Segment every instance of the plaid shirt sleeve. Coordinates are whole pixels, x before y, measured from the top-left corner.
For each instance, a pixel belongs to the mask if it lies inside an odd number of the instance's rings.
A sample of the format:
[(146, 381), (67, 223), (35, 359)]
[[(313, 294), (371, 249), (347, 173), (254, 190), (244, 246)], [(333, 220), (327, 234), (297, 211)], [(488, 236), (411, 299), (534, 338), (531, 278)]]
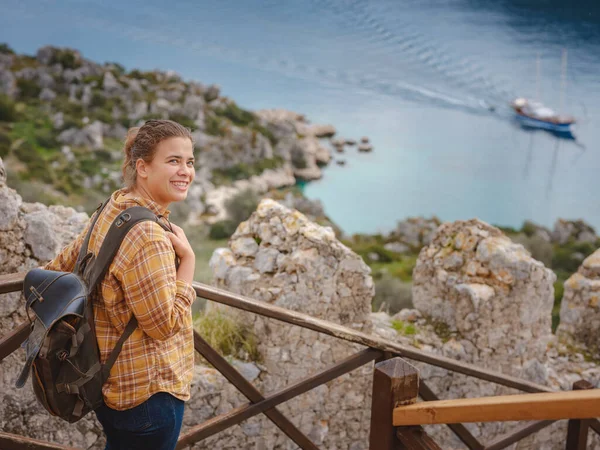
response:
[(176, 271), (174, 263), (174, 253), (171, 243), (161, 239), (157, 240), (153, 239), (144, 243), (134, 256), (123, 273), (121, 282), (126, 302), (137, 319), (141, 329), (152, 338), (159, 340), (165, 340), (177, 333), (181, 328), (196, 295), (194, 290), (188, 283), (176, 279)]
[(61, 250), (59, 254), (52, 260), (43, 266), (43, 269), (66, 272), (72, 272), (74, 268), (82, 245), (90, 225), (89, 221), (88, 224), (83, 231), (79, 234), (75, 240)]

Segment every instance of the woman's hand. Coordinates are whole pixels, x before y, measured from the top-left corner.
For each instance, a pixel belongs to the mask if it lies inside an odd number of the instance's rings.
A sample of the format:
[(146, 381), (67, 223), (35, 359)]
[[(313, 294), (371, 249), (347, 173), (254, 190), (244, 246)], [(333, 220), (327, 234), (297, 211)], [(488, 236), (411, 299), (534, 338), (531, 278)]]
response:
[(193, 250), (185, 234), (184, 230), (180, 227), (176, 225), (171, 223), (171, 226), (173, 230), (173, 233), (167, 233), (173, 245), (176, 255), (182, 260), (189, 258), (195, 259), (195, 255)]
[(195, 254), (182, 228), (176, 225), (171, 223), (173, 233), (167, 233), (171, 241), (176, 254), (180, 260), (180, 264), (177, 270), (177, 279), (184, 281), (190, 284), (192, 283), (195, 269)]

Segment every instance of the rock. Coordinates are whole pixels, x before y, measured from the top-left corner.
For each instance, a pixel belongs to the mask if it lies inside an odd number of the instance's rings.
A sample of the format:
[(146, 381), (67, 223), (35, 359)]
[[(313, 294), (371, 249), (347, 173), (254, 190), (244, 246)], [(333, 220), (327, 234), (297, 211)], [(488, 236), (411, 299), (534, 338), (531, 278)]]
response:
[(232, 364), (241, 374), (245, 378), (249, 381), (252, 382), (256, 380), (262, 371), (254, 363), (250, 362), (245, 362), (237, 360), (234, 360)]
[(0, 188), (4, 187), (6, 183), (6, 171), (2, 158), (0, 158)]
[[(214, 252), (212, 264), (220, 273), (214, 273), (216, 286), (272, 304), (368, 332), (371, 328), (370, 313), (373, 285), (369, 269), (360, 257), (336, 240), (330, 229), (321, 227), (309, 221), (299, 212), (290, 210), (270, 199), (264, 199), (247, 221), (242, 223), (231, 238), (231, 250)], [(324, 448), (350, 448), (352, 444), (360, 443), (359, 448), (367, 448), (369, 422), (365, 413), (369, 411), (372, 373), (371, 367), (367, 366), (353, 372), (351, 377), (339, 378), (281, 405), (282, 412)], [(278, 322), (258, 315), (238, 312), (230, 308), (218, 307), (223, 312), (251, 329), (260, 339), (258, 347), (264, 368), (255, 383), (260, 390), (275, 391), (340, 360), (357, 351), (357, 347), (334, 338)], [(275, 441), (277, 431), (261, 418), (251, 432), (268, 442)], [(260, 243), (254, 256), (235, 255), (234, 243), (245, 239)], [(248, 443), (242, 444), (238, 442), (231, 448), (250, 448)], [(335, 415), (330, 412), (330, 406), (335, 404)]]
[(362, 137), (360, 140), (361, 143), (365, 144), (369, 143), (369, 138), (367, 137)]
[(219, 98), (220, 92), (220, 87), (217, 85), (212, 85), (208, 86), (204, 92), (204, 97), (207, 102), (210, 102), (215, 100)]
[(305, 137), (311, 137), (320, 138), (331, 137), (336, 134), (336, 129), (331, 125), (326, 125), (308, 124), (301, 122), (296, 122), (296, 131), (301, 135)]
[(172, 104), (168, 100), (164, 98), (157, 98), (156, 101), (152, 102), (150, 109), (150, 114), (162, 114), (166, 118), (173, 108)]
[(419, 218), (409, 218), (398, 223), (395, 229), (392, 231), (391, 236), (399, 241), (404, 243), (414, 248), (419, 248), (430, 243), (433, 236), (440, 224), (440, 220), (435, 217), (428, 219), (417, 217)]
[(403, 243), (399, 242), (389, 242), (384, 245), (384, 249), (396, 253), (404, 253), (410, 251), (410, 247), (407, 245)]
[(57, 112), (51, 116), (52, 123), (54, 128), (57, 129), (61, 128), (64, 124), (64, 114), (61, 112)]
[(132, 106), (129, 110), (128, 114), (128, 118), (131, 120), (137, 120), (148, 114), (148, 105), (145, 101), (141, 101), (132, 105)]
[(15, 98), (18, 92), (18, 90), (15, 77), (11, 71), (7, 69), (0, 68), (0, 94), (3, 94), (11, 98)]
[(369, 152), (373, 150), (373, 149), (372, 145), (362, 143), (358, 145), (358, 148), (359, 152)]
[(598, 237), (596, 236), (595, 231), (592, 227), (581, 220), (573, 221), (569, 221), (562, 219), (558, 219), (555, 224), (552, 234), (552, 241), (562, 245), (566, 243), (571, 239), (575, 240), (577, 242), (587, 242), (594, 243), (598, 241)]
[(579, 270), (564, 283), (564, 292), (560, 312), (560, 321), (557, 334), (560, 338), (577, 346), (585, 348), (596, 357), (600, 357), (600, 346), (597, 338), (600, 325), (600, 250), (596, 250), (593, 254), (586, 258)]
[(102, 87), (104, 91), (107, 95), (111, 95), (122, 91), (123, 89), (111, 71), (104, 72)]
[(42, 101), (49, 102), (56, 98), (56, 93), (52, 90), (48, 88), (43, 88), (41, 92), (40, 91), (39, 99)]
[(103, 124), (99, 121), (94, 121), (93, 123), (86, 126), (82, 129), (70, 128), (60, 133), (57, 139), (62, 143), (73, 146), (86, 146), (95, 149), (99, 149), (103, 148)]
[[(522, 246), (513, 243), (497, 229), (475, 219), (440, 225), (430, 244), (421, 250), (413, 275), (413, 303), (422, 314), (445, 324), (480, 349), (494, 348), (494, 355), (486, 356), (474, 354), (470, 356), (471, 360), (484, 367), (493, 367), (506, 373), (516, 375), (513, 368), (520, 366), (526, 361), (538, 358), (542, 363), (547, 343), (552, 336), (550, 322), (553, 299), (553, 286), (556, 276), (540, 262), (534, 260)], [(491, 276), (479, 275), (488, 272)]]
[(7, 231), (12, 229), (15, 227), (18, 217), (19, 209), (21, 205), (22, 201), (21, 197), (13, 190), (7, 187), (5, 184), (6, 177), (5, 172), (3, 164), (0, 171), (4, 174), (4, 181), (0, 185), (0, 231)]

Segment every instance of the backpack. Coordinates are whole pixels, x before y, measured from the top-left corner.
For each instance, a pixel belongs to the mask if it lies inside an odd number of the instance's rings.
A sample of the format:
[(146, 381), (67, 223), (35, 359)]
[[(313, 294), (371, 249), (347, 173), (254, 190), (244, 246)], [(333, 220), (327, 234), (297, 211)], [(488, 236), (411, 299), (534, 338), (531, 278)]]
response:
[(142, 207), (129, 208), (119, 214), (112, 223), (97, 256), (88, 251), (89, 239), (99, 216), (110, 199), (99, 206), (82, 245), (73, 272), (60, 272), (36, 268), (28, 272), (24, 280), (23, 290), (26, 301), (26, 311), (31, 323), (31, 333), (23, 345), (26, 349), (26, 362), (16, 382), (18, 388), (23, 387), (30, 373), (34, 392), (38, 400), (49, 413), (72, 423), (78, 421), (90, 411), (96, 409), (103, 404), (102, 386), (108, 377), (125, 341), (137, 327), (137, 320), (133, 315), (105, 364), (101, 364), (95, 329), (92, 297), (104, 276), (128, 231), (140, 221), (151, 220), (160, 224), (165, 230), (170, 231), (149, 209)]

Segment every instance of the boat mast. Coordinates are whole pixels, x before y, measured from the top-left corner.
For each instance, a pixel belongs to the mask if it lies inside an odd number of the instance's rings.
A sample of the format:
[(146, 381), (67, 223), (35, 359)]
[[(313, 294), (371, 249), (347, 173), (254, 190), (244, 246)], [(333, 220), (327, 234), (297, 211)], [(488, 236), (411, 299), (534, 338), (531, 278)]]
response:
[(537, 52), (536, 59), (536, 101), (541, 102), (541, 94), (540, 81), (541, 65), (540, 56), (540, 52)]
[(566, 81), (567, 59), (567, 50), (563, 48), (562, 52), (561, 71), (561, 79), (560, 102), (560, 112), (562, 112), (564, 107), (564, 101), (567, 79)]

